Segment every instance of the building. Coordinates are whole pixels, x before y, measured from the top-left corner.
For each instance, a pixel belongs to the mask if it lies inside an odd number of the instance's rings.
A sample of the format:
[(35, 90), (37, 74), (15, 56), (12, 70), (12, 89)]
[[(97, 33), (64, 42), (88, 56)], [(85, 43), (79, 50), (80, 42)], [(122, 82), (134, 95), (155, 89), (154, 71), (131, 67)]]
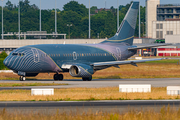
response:
[(160, 0), (147, 0), (146, 3), (147, 7), (146, 18), (147, 25), (146, 26), (146, 30), (147, 36), (148, 38), (159, 39), (165, 39), (166, 35), (176, 35), (180, 34), (180, 4), (160, 4)]
[(152, 22), (158, 20), (156, 19), (157, 15), (157, 5), (160, 4), (160, 0), (146, 0), (146, 37), (148, 38), (152, 38)]

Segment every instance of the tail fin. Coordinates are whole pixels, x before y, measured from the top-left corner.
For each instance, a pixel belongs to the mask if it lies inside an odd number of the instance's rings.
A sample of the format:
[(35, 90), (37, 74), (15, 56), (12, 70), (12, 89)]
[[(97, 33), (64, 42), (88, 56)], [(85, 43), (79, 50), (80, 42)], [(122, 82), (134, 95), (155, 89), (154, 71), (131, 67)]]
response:
[(139, 2), (133, 2), (130, 7), (127, 13), (126, 14), (126, 15), (119, 28), (116, 34), (111, 38), (102, 42), (104, 44), (113, 44), (122, 43), (130, 45), (133, 45), (134, 34), (136, 25), (138, 10), (139, 6)]

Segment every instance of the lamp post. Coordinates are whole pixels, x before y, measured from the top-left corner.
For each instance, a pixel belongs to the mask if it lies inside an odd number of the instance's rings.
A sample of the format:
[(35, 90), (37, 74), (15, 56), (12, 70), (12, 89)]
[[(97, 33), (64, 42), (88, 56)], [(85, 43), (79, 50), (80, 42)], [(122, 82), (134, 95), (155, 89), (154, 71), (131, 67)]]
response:
[(4, 39), (4, 38), (3, 31), (4, 33), (3, 28), (3, 1), (5, 0), (1, 0), (2, 2), (2, 39)]
[(89, 40), (91, 37), (91, 31), (90, 18), (90, 0), (89, 1)]
[[(39, 15), (40, 19), (40, 35), (41, 33), (41, 0), (40, 1), (40, 17)], [(41, 35), (40, 38), (41, 40)]]
[(70, 38), (70, 26), (71, 28), (72, 24), (67, 24), (67, 25), (69, 28), (69, 40)]
[(19, 1), (19, 6), (18, 13), (18, 17), (19, 29), (19, 41), (20, 39), (20, 0)]
[(139, 38), (141, 37), (140, 34), (141, 36), (140, 26), (141, 28), (140, 21), (140, 0), (139, 1)]
[[(57, 34), (57, 19), (56, 6), (56, 0), (55, 1), (55, 34)], [(56, 38), (56, 37), (55, 36), (55, 38)]]
[(117, 0), (117, 30), (118, 32), (119, 24), (119, 1)]

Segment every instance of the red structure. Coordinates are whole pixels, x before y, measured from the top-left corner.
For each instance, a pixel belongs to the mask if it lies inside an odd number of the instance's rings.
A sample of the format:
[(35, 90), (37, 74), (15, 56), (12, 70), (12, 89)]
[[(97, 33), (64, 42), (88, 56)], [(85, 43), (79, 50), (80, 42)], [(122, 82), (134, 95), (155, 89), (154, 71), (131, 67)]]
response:
[(157, 55), (160, 56), (180, 56), (180, 48), (158, 48), (157, 51)]

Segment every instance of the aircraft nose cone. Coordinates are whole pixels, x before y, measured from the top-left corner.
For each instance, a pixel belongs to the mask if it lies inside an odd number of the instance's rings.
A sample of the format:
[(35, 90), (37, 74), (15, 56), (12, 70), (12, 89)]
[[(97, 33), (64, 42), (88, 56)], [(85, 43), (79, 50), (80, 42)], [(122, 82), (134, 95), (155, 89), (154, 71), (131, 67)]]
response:
[(3, 63), (7, 68), (8, 66), (7, 67), (8, 63), (7, 57), (3, 62)]

